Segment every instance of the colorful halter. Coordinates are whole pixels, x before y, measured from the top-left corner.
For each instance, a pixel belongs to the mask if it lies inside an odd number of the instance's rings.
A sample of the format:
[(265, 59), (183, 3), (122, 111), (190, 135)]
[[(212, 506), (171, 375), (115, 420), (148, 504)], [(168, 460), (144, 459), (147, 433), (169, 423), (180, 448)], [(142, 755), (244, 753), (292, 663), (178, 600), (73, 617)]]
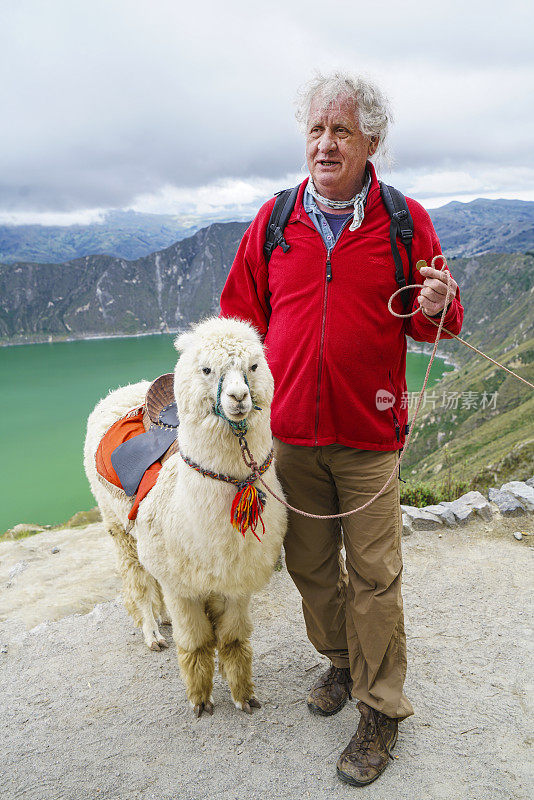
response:
[[(267, 470), (273, 460), (273, 452), (272, 448), (265, 462), (246, 478), (241, 480), (219, 473), (204, 469), (189, 458), (179, 448), (179, 453), (186, 464), (204, 476), (233, 484), (238, 488), (231, 507), (231, 523), (245, 538), (245, 532), (249, 527), (256, 538), (261, 541), (255, 530), (259, 521), (263, 527), (262, 535), (266, 532), (261, 514), (266, 504), (266, 494), (252, 484)], [(248, 430), (247, 420), (233, 421), (226, 416), (221, 405), (222, 386), (225, 375), (221, 375), (218, 384), (216, 402), (213, 408), (213, 413), (228, 423), (233, 434), (238, 438), (241, 447), (246, 446), (245, 436)], [(254, 410), (262, 410), (255, 402), (252, 396), (246, 373), (243, 373), (244, 379), (251, 396)]]
[(205, 469), (188, 457), (179, 449), (180, 455), (185, 463), (205, 477), (233, 484), (238, 488), (231, 507), (231, 523), (245, 538), (245, 532), (249, 527), (256, 538), (261, 541), (255, 530), (259, 520), (263, 528), (262, 536), (265, 532), (265, 528), (261, 515), (266, 503), (266, 494), (261, 490), (253, 486), (259, 475), (263, 475), (272, 463), (273, 455), (272, 448), (263, 464), (258, 469), (242, 480), (220, 473)]

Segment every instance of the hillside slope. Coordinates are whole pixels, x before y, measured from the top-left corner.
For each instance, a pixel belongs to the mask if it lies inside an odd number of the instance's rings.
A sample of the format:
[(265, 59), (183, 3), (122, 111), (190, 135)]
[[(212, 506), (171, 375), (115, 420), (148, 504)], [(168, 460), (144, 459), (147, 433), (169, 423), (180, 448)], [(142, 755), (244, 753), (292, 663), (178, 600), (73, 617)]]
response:
[(96, 335), (119, 335), (178, 330), (205, 315), (218, 312), (220, 293), (246, 225), (242, 223), (217, 223), (166, 249), (133, 261), (103, 255), (89, 256), (60, 264), (37, 264), (22, 262), (9, 265), (0, 264), (0, 342), (30, 342)]
[(135, 259), (145, 256), (185, 238), (216, 221), (225, 222), (229, 219), (203, 217), (148, 214), (129, 211), (116, 210), (104, 212), (101, 222), (71, 225), (0, 225), (0, 261), (4, 263), (23, 261), (40, 263), (61, 262), (89, 255), (104, 254), (126, 259)]
[[(482, 489), (506, 480), (512, 474), (530, 474), (534, 466), (534, 394), (531, 389), (459, 343), (447, 341), (440, 344), (438, 354), (451, 353), (459, 368), (447, 374), (427, 396), (427, 401), (420, 414), (410, 449), (405, 460), (413, 479), (442, 481), (449, 478), (449, 469), (455, 478), (471, 482), (472, 487)], [(527, 379), (534, 383), (534, 256), (530, 254), (492, 254), (473, 259), (450, 260), (450, 267), (460, 286), (465, 315), (461, 337)]]

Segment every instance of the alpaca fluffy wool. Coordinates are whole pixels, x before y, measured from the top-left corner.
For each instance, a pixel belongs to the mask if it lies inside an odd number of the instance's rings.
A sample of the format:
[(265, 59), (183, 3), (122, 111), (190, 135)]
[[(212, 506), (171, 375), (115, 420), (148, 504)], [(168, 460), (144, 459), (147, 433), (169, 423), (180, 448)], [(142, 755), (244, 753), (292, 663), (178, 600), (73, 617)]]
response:
[[(117, 389), (101, 401), (89, 417), (84, 461), (91, 488), (118, 549), (127, 608), (143, 630), (146, 644), (154, 650), (163, 644), (156, 619), (168, 613), (171, 617), (181, 672), (187, 686), (189, 699), (198, 713), (210, 706), (215, 646), (219, 651), (219, 661), (237, 707), (245, 707), (252, 698), (252, 661), (249, 640), (251, 626), (248, 612), (249, 596), (268, 582), (280, 550), (286, 527), (286, 509), (270, 497), (262, 514), (266, 530), (260, 543), (249, 531), (243, 538), (231, 524), (230, 510), (236, 487), (205, 477), (189, 467), (177, 453), (163, 464), (156, 484), (141, 505), (132, 533), (136, 541), (136, 554), (126, 533), (130, 502), (108, 492), (96, 476), (95, 454), (103, 434), (120, 416), (143, 403), (149, 381)], [(239, 444), (227, 423), (212, 413), (220, 375), (226, 376), (224, 386), (246, 373), (254, 403), (261, 408), (249, 411), (247, 442), (258, 463), (262, 463), (271, 449), (270, 409), (273, 393), (273, 381), (258, 334), (249, 324), (237, 320), (212, 318), (198, 324), (189, 332), (178, 337), (174, 346), (182, 353), (175, 370), (174, 389), (180, 423), (178, 434), (181, 450), (204, 468), (243, 479), (250, 471), (242, 459)], [(263, 478), (276, 493), (283, 493), (272, 463)]]

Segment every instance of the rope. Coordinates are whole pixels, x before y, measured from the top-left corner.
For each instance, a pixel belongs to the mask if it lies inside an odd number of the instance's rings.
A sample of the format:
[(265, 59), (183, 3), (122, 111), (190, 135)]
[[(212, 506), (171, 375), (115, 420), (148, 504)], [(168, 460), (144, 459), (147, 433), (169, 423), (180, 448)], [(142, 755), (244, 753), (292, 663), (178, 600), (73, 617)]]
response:
[[(442, 326), (442, 330), (469, 348), (495, 365), (499, 367), (534, 390), (534, 385), (499, 362), (493, 359), (460, 337), (450, 331), (446, 328)], [(400, 318), (409, 318), (421, 311), (426, 318), (435, 326), (439, 328), (439, 323), (434, 319), (426, 314), (421, 306), (411, 313), (403, 314), (399, 314), (393, 311), (392, 306), (392, 302), (395, 297), (403, 291), (415, 288), (422, 288), (423, 284), (411, 284), (403, 287), (392, 294), (388, 302), (388, 309), (393, 316)], [(440, 254), (432, 259), (431, 265), (435, 268), (434, 266), (437, 259), (442, 259), (443, 263), (440, 270), (443, 270), (447, 265), (445, 257)], [(450, 272), (446, 274), (450, 277)], [(448, 307), (446, 303), (444, 308)], [(443, 320), (443, 314), (441, 320)]]
[[(451, 337), (455, 338), (460, 342), (495, 365), (499, 367), (531, 388), (534, 389), (534, 384), (514, 372), (499, 362), (490, 357), (460, 337), (454, 334), (444, 327), (442, 330), (449, 334)], [(423, 311), (423, 313), (431, 323), (437, 327), (438, 323), (434, 319), (430, 317)], [(413, 287), (404, 287), (408, 289)]]
[[(252, 471), (270, 494), (287, 508), (305, 517), (317, 519), (329, 519), (344, 518), (367, 508), (386, 491), (400, 466), (408, 450), (434, 358), (436, 353), (441, 334), (443, 330), (485, 358), (534, 389), (534, 385), (449, 331), (443, 325), (449, 300), (452, 295), (451, 275), (447, 268), (447, 290), (444, 305), (439, 323), (427, 315), (421, 306), (411, 313), (401, 314), (394, 312), (391, 305), (394, 298), (403, 291), (415, 288), (423, 288), (424, 284), (414, 284), (403, 287), (392, 294), (388, 302), (388, 309), (393, 316), (400, 318), (409, 318), (420, 312), (438, 328), (433, 348), (408, 435), (398, 461), (383, 487), (374, 497), (358, 508), (338, 514), (324, 515), (314, 514), (297, 509), (275, 493), (265, 482), (259, 473), (259, 468), (252, 456), (244, 438), (240, 438), (242, 456), (246, 464)], [(442, 271), (447, 265), (445, 257), (440, 254), (432, 259), (431, 266)], [(441, 267), (434, 266), (439, 258), (443, 261)]]

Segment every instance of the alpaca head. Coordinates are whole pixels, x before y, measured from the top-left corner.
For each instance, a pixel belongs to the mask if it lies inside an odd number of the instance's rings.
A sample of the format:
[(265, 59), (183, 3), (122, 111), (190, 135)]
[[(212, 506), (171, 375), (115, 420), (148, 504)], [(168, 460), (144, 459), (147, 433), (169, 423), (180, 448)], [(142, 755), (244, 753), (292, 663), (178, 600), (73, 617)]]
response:
[(191, 421), (215, 420), (214, 407), (220, 408), (229, 421), (237, 422), (246, 419), (252, 425), (255, 415), (262, 413), (253, 407), (258, 405), (262, 411), (268, 411), (273, 396), (274, 382), (265, 358), (260, 338), (252, 326), (238, 319), (213, 317), (198, 323), (189, 331), (177, 337), (175, 347), (181, 354), (175, 370), (174, 390), (180, 420)]

